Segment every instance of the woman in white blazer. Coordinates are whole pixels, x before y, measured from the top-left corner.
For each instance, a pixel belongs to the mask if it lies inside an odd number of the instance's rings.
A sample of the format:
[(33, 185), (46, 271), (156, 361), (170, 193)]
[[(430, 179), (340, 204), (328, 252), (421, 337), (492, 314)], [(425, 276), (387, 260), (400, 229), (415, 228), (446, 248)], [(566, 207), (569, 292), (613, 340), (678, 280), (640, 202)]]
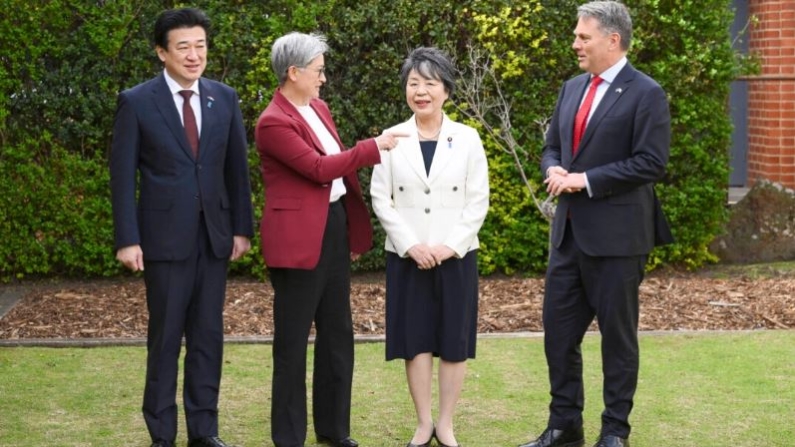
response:
[[(479, 135), (473, 128), (450, 120), (441, 109), (455, 89), (455, 69), (447, 56), (437, 48), (417, 48), (405, 60), (400, 75), (407, 102), (414, 115), (407, 121), (394, 127), (389, 131), (407, 134), (391, 152), (382, 155), (382, 163), (374, 167), (371, 185), (373, 208), (386, 233), (387, 268), (386, 275), (386, 360), (404, 358), (410, 393), (417, 413), (418, 425), (407, 447), (425, 447), (435, 437), (441, 447), (458, 446), (453, 429), (453, 414), (463, 384), (467, 359), (475, 357), (478, 295), (477, 249), (479, 245), (477, 234), (487, 214), (489, 199), (487, 160)], [(434, 424), (431, 406), (434, 357), (439, 357), (439, 403), (438, 418)]]

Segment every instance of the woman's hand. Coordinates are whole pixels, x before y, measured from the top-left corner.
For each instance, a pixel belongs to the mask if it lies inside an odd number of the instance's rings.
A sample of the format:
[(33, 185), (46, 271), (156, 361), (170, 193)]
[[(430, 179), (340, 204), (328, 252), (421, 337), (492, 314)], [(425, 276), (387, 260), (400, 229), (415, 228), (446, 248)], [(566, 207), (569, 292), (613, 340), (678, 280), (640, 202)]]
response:
[(426, 270), (434, 267), (438, 264), (429, 246), (425, 244), (416, 244), (407, 251), (408, 255), (415, 261), (420, 269)]
[(455, 251), (449, 247), (445, 245), (437, 245), (430, 248), (431, 252), (433, 256), (436, 261), (437, 265), (441, 265), (443, 261), (451, 258), (456, 255)]
[(444, 245), (438, 245), (431, 247), (425, 244), (417, 244), (408, 249), (408, 254), (417, 264), (419, 268), (424, 270), (433, 268), (439, 266), (445, 260), (455, 256), (455, 252), (450, 248)]
[(383, 134), (375, 138), (375, 140), (379, 150), (386, 150), (388, 151), (396, 147), (398, 143), (398, 138), (404, 138), (409, 136), (409, 133), (391, 132), (384, 132)]

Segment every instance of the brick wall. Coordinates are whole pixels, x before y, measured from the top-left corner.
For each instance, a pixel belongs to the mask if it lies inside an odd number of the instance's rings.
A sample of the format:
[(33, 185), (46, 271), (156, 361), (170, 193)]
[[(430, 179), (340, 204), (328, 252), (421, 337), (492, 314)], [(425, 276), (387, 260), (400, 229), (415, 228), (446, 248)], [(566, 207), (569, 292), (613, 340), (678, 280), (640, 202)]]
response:
[(761, 178), (780, 183), (789, 188), (795, 188), (795, 0), (749, 0), (749, 15), (759, 20), (750, 30), (749, 43), (751, 52), (760, 58), (761, 74), (748, 80), (748, 185), (752, 186), (757, 179)]

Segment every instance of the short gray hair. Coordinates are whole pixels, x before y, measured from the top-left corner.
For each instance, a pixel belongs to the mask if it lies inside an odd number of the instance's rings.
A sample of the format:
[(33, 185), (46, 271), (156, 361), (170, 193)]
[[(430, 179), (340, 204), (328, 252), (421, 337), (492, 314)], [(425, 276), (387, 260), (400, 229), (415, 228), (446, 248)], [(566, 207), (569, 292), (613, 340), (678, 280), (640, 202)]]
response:
[(287, 76), (287, 71), (291, 65), (301, 68), (305, 67), (314, 59), (328, 51), (329, 49), (324, 35), (317, 33), (308, 34), (296, 32), (292, 32), (277, 39), (272, 46), (271, 59), (272, 68), (277, 77), (280, 86), (286, 82)]
[(409, 73), (413, 70), (426, 79), (436, 79), (442, 82), (449, 97), (452, 97), (456, 86), (455, 79), (456, 69), (447, 54), (437, 48), (431, 47), (419, 47), (412, 51), (405, 60), (400, 72), (400, 80), (404, 90), (405, 90), (408, 80)]
[(630, 47), (632, 35), (632, 21), (627, 7), (623, 4), (616, 1), (594, 1), (581, 5), (578, 9), (578, 18), (593, 18), (597, 20), (600, 30), (606, 34), (613, 33), (619, 34), (621, 43), (622, 50), (628, 51)]

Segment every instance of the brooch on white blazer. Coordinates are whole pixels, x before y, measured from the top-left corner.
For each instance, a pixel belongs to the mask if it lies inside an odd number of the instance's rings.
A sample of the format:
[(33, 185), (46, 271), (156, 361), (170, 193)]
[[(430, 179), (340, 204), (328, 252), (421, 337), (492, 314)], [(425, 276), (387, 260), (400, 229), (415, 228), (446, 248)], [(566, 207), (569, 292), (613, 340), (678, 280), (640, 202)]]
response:
[(449, 136), (447, 139), (448, 145), (448, 149), (451, 149), (452, 147), (452, 136)]

